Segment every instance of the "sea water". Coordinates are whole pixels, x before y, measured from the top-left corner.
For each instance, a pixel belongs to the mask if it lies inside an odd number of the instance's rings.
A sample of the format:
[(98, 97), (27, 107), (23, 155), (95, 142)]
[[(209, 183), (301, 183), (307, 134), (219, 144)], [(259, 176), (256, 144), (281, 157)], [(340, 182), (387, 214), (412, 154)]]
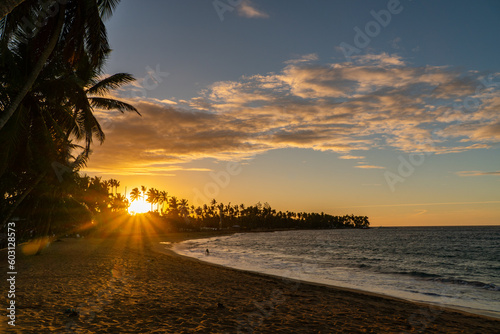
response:
[(331, 230), (301, 230), (257, 233), (238, 233), (234, 235), (187, 241), (173, 246), (177, 253), (220, 265), (307, 281), (362, 290), (412, 300), (459, 308), (471, 312), (500, 318), (500, 226), (488, 227), (411, 227)]

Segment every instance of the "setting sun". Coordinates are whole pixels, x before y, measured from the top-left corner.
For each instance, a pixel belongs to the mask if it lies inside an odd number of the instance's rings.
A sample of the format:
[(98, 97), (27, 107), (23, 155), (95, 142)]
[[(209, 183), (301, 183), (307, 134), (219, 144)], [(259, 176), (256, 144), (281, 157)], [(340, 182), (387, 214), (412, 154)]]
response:
[(132, 201), (128, 209), (128, 212), (131, 214), (136, 214), (145, 213), (149, 211), (150, 211), (150, 204), (142, 201), (143, 200), (134, 200), (136, 201)]

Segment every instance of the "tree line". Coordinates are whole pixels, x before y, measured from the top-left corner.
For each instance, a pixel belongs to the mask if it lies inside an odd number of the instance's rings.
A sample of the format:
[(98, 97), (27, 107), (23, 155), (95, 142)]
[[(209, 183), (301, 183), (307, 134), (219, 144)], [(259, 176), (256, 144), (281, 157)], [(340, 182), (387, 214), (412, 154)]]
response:
[(200, 206), (190, 205), (186, 199), (179, 199), (175, 196), (169, 196), (168, 192), (152, 188), (134, 188), (130, 193), (131, 202), (143, 200), (151, 205), (150, 215), (162, 220), (174, 230), (230, 229), (323, 229), (346, 228), (368, 228), (370, 224), (367, 216), (342, 215), (338, 216), (323, 213), (314, 213), (283, 211), (278, 211), (272, 208), (269, 203), (260, 203), (250, 206), (243, 204), (219, 203), (215, 198), (209, 203)]

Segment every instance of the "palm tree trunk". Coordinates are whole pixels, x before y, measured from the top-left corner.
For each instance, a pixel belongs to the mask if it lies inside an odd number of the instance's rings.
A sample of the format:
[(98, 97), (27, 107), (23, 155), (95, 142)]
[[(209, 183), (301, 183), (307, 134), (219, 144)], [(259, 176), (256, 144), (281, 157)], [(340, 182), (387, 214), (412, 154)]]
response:
[(31, 192), (42, 180), (45, 176), (47, 172), (43, 172), (45, 173), (40, 174), (30, 187), (25, 190), (25, 191), (21, 196), (14, 204), (3, 219), (0, 225), (0, 226), (4, 226), (8, 221), (11, 217), (17, 208)]
[(40, 56), (25, 84), (7, 109), (0, 117), (0, 128), (1, 130), (8, 121), (32, 87), (42, 70), (44, 66), (54, 49), (59, 39), (62, 29), (64, 23), (65, 11), (65, 5), (61, 5), (60, 7), (58, 19), (56, 25), (55, 30), (48, 43), (46, 47)]
[(23, 0), (2, 0), (2, 1), (0, 4), (0, 19), (4, 17), (8, 14), (17, 6), (23, 2), (25, 1)]

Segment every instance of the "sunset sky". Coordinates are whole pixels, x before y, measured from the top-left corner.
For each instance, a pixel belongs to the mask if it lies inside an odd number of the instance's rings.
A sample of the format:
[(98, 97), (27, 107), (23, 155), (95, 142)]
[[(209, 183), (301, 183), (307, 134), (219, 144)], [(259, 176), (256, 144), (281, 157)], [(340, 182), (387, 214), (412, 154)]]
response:
[(166, 191), (197, 206), (216, 198), (219, 202), (250, 205), (267, 202), (278, 210), (367, 215), (373, 225), (471, 225), (500, 224), (500, 1), (355, 1), (231, 0), (201, 1), (123, 0), (107, 23), (109, 38), (113, 50), (106, 67), (106, 73), (129, 72), (139, 80), (115, 92), (116, 96), (135, 105), (142, 115), (96, 112), (106, 134), (106, 141), (100, 146), (96, 143), (85, 173), (121, 180), (120, 192), (144, 185)]

